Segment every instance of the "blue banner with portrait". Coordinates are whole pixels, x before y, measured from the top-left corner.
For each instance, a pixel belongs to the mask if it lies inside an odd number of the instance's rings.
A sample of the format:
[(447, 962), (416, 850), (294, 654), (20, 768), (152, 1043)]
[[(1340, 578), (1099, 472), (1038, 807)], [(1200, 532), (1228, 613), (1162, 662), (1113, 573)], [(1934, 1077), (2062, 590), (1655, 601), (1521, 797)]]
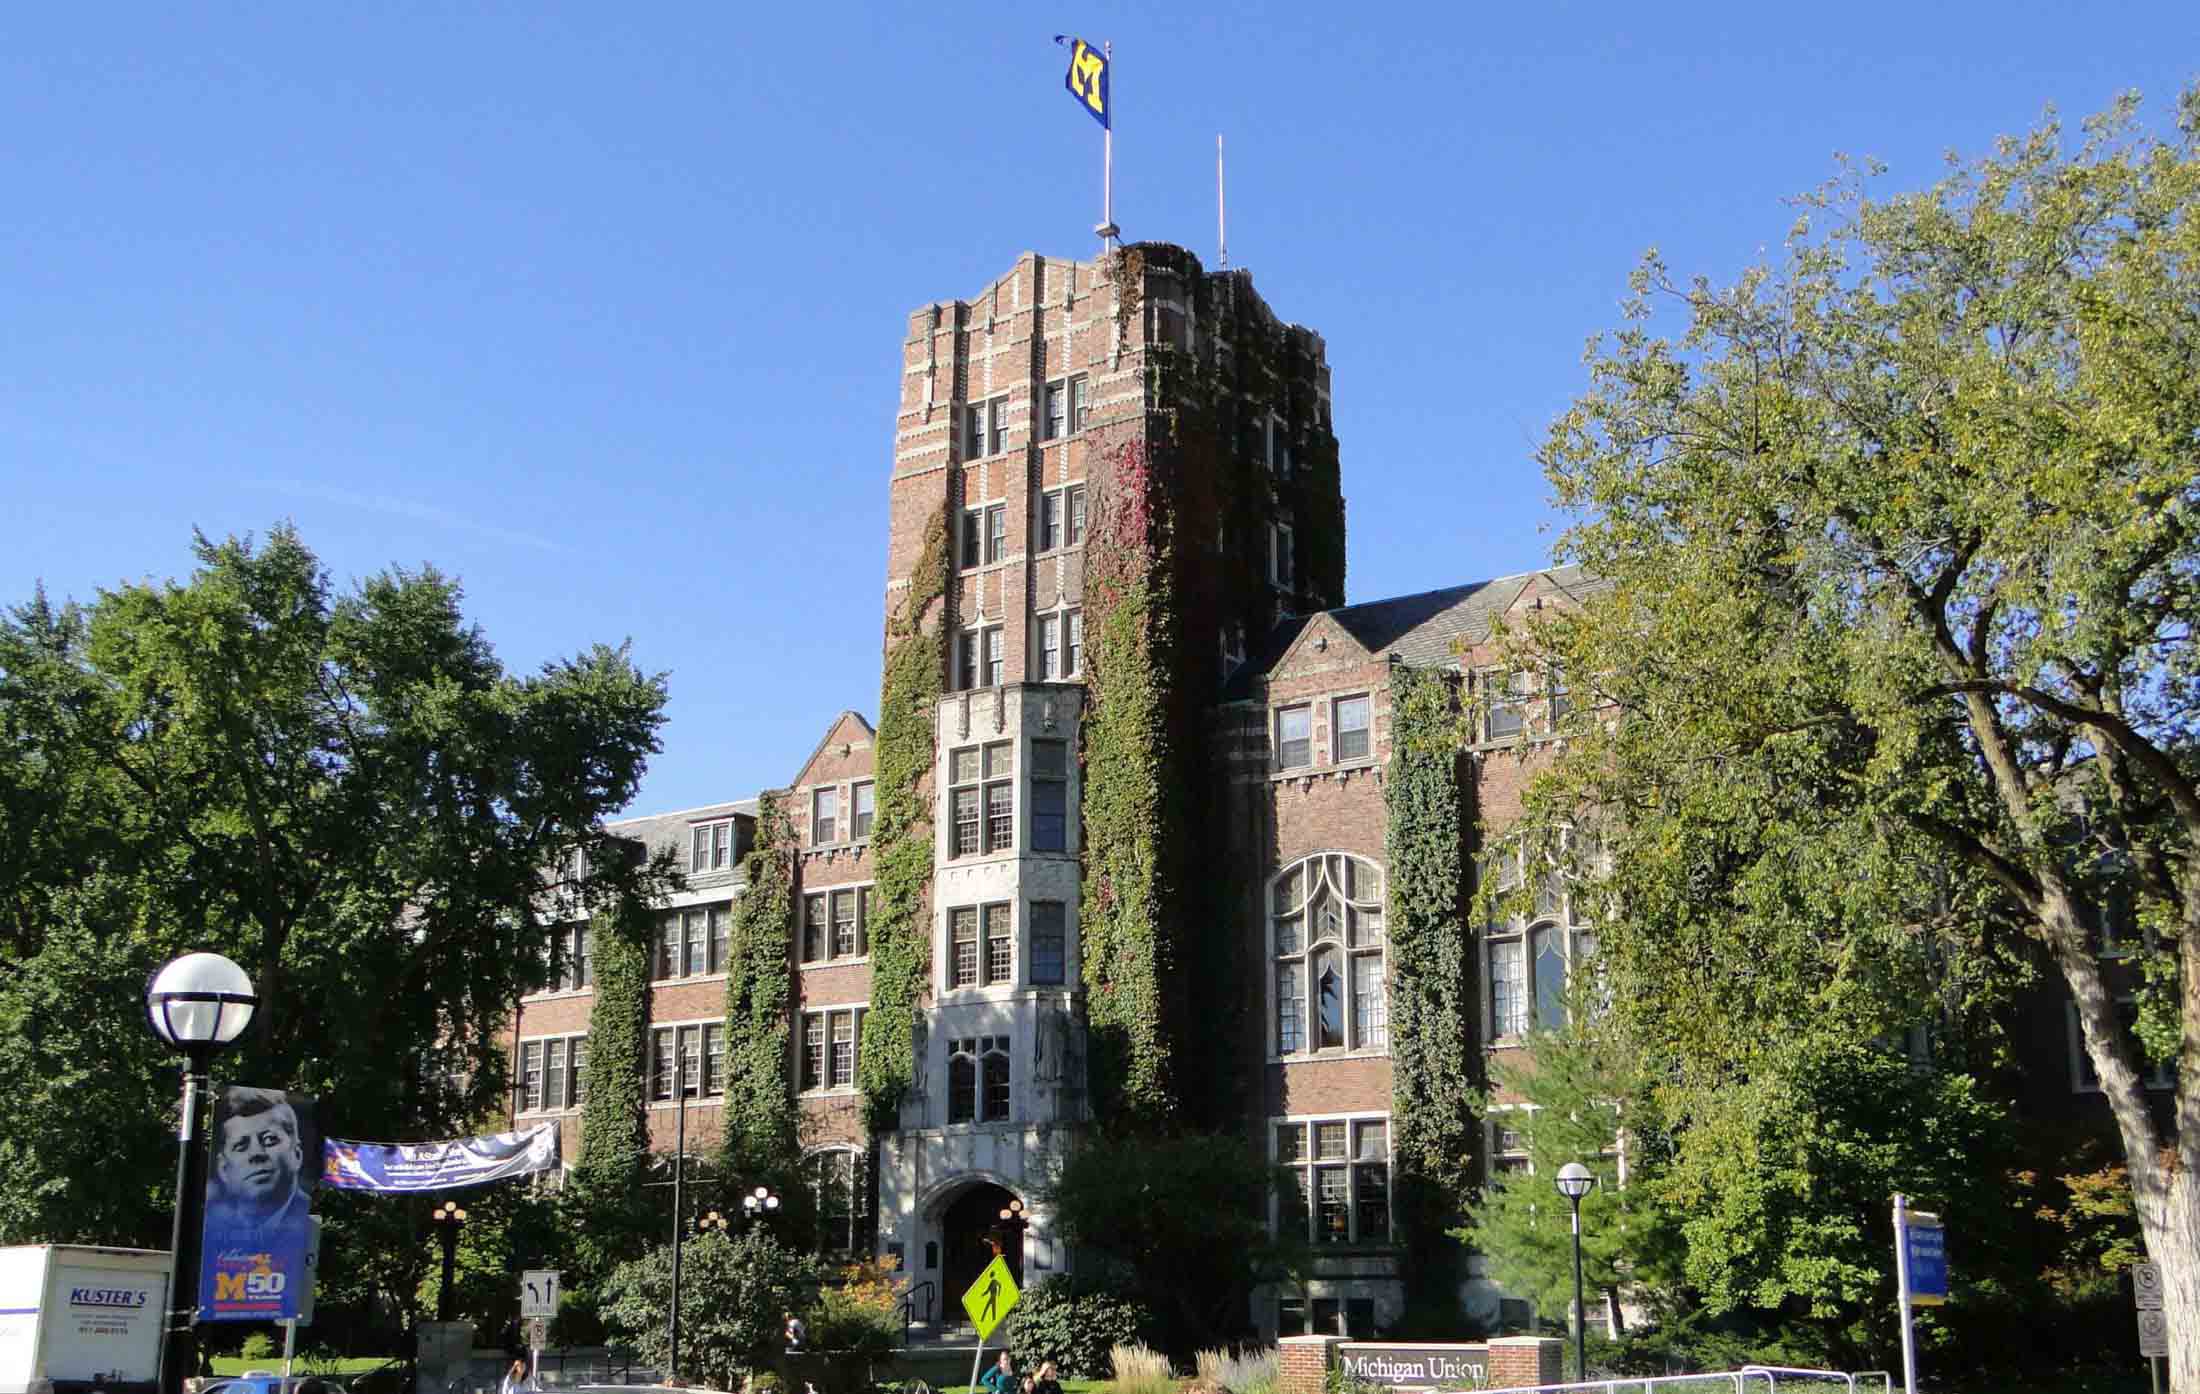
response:
[(295, 1321), (312, 1280), (309, 1256), (312, 1245), (310, 1198), (321, 1172), (322, 1148), (316, 1126), (314, 1098), (275, 1090), (230, 1085), (216, 1096), (201, 1246), (200, 1321)]
[(550, 1123), (520, 1131), (423, 1144), (385, 1144), (329, 1138), (325, 1144), (324, 1181), (330, 1188), (381, 1193), (436, 1192), (524, 1176), (554, 1169), (560, 1164), (558, 1125)]

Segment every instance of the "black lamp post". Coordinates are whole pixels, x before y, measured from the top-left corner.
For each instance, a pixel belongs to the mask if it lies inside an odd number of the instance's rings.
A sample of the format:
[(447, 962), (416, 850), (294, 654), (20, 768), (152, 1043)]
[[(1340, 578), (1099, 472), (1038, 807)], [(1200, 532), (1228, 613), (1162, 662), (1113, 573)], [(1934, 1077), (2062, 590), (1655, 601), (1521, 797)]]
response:
[(1022, 1235), (1029, 1222), (1024, 1204), (1021, 1200), (1012, 1198), (1008, 1205), (999, 1211), (1000, 1227), (1004, 1242), (1003, 1249), (1012, 1242), (1015, 1246), (1017, 1265), (1020, 1271), (1023, 1250)]
[(443, 1201), (431, 1214), (431, 1222), (438, 1228), (441, 1245), (442, 1266), (436, 1318), (439, 1323), (452, 1321), (455, 1252), (461, 1226), (467, 1218), (467, 1212), (454, 1201)]
[(1555, 1182), (1557, 1188), (1571, 1202), (1575, 1294), (1573, 1310), (1577, 1381), (1585, 1381), (1585, 1337), (1586, 1317), (1584, 1305), (1580, 1215), (1580, 1201), (1595, 1186), (1595, 1178), (1587, 1167), (1577, 1162), (1570, 1162), (1561, 1168)]
[(192, 953), (170, 962), (149, 981), (145, 996), (150, 1027), (161, 1040), (186, 1056), (178, 1131), (179, 1150), (166, 1331), (159, 1358), (158, 1386), (162, 1394), (179, 1394), (192, 1363), (206, 1182), (206, 1150), (199, 1142), (199, 1121), (211, 1057), (243, 1034), (253, 1018), (258, 999), (244, 970), (227, 958), (211, 953)]

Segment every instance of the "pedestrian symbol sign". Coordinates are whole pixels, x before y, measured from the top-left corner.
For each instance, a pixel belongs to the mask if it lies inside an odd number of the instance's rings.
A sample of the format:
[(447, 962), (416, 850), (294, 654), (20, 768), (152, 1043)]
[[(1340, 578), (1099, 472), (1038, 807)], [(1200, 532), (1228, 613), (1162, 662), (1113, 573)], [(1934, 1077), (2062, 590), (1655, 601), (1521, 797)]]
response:
[(987, 1340), (997, 1325), (1016, 1305), (1020, 1297), (1020, 1291), (1003, 1258), (997, 1255), (962, 1296), (962, 1303), (974, 1326), (981, 1342)]

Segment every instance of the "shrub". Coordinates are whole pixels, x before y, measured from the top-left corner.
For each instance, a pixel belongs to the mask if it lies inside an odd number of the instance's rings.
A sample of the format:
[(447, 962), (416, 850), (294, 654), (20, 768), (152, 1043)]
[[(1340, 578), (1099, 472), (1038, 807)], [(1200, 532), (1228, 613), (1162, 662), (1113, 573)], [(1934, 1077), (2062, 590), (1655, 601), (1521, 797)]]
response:
[(814, 1259), (783, 1246), (759, 1225), (737, 1239), (712, 1234), (690, 1241), (683, 1249), (681, 1293), (682, 1360), (678, 1372), (665, 1368), (669, 1355), (666, 1319), (670, 1296), (670, 1250), (662, 1247), (615, 1269), (602, 1288), (601, 1309), (605, 1322), (636, 1350), (643, 1362), (664, 1370), (667, 1380), (685, 1377), (718, 1389), (736, 1389), (745, 1375), (763, 1367), (780, 1346), (784, 1313), (805, 1309), (821, 1275)]
[(263, 1362), (273, 1358), (277, 1349), (273, 1338), (265, 1332), (255, 1331), (246, 1336), (239, 1349), (240, 1357), (249, 1362)]
[(1197, 1352), (1196, 1368), (1199, 1384), (1233, 1394), (1253, 1394), (1273, 1387), (1278, 1373), (1278, 1352), (1274, 1346), (1237, 1349), (1210, 1349)]
[(1109, 1352), (1109, 1363), (1114, 1372), (1113, 1387), (1117, 1394), (1175, 1394), (1174, 1375), (1167, 1357), (1138, 1342), (1113, 1344)]
[(1111, 1346), (1143, 1340), (1153, 1328), (1153, 1314), (1144, 1304), (1116, 1290), (1060, 1275), (1042, 1280), (1024, 1292), (1014, 1317), (1008, 1347), (1019, 1369), (1035, 1369), (1041, 1361), (1052, 1359), (1065, 1379), (1105, 1378), (1109, 1371), (1108, 1357)]

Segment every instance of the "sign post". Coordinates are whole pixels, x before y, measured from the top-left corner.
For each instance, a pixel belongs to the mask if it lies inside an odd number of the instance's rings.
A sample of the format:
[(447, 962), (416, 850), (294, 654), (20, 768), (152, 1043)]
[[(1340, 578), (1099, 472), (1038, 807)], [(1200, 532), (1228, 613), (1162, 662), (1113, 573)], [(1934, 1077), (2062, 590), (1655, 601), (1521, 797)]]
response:
[(2167, 1326), (2164, 1312), (2162, 1282), (2158, 1266), (2150, 1261), (2133, 1266), (2133, 1287), (2141, 1354), (2147, 1361), (2151, 1388), (2159, 1394), (2160, 1384), (2157, 1360), (2169, 1354)]
[(997, 1251), (992, 1260), (962, 1296), (962, 1304), (977, 1331), (979, 1340), (974, 1351), (970, 1385), (975, 1390), (983, 1349), (992, 1332), (1020, 1300), (1020, 1291), (1002, 1256)]
[(1916, 1394), (1916, 1368), (1912, 1310), (1913, 1306), (1945, 1304), (1949, 1293), (1944, 1230), (1938, 1215), (1907, 1209), (1907, 1198), (1898, 1192), (1893, 1199), (1893, 1219), (1895, 1236), (1905, 1394)]
[(543, 1344), (547, 1322), (556, 1316), (559, 1303), (562, 1274), (561, 1270), (527, 1270), (522, 1275), (520, 1295), (521, 1317), (529, 1322), (530, 1353), (529, 1368), (531, 1378), (539, 1378), (540, 1350)]

